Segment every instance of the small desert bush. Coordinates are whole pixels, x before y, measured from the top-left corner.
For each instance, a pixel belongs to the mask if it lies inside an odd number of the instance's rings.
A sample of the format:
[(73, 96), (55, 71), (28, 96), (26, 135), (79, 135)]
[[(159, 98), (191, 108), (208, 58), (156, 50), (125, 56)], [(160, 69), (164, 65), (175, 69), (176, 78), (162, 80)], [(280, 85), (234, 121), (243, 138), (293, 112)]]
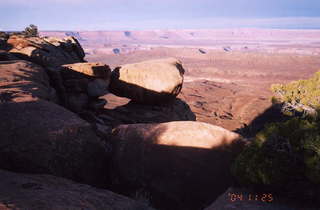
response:
[(38, 37), (39, 35), (38, 31), (38, 27), (32, 24), (31, 23), (28, 27), (27, 26), (23, 32), (22, 32), (25, 36), (30, 37)]
[[(249, 146), (245, 148), (242, 152), (236, 159), (231, 168), (232, 172), (237, 179), (239, 183), (245, 186), (268, 189), (277, 192), (283, 192), (290, 193), (291, 190), (296, 197), (300, 197), (308, 190), (309, 199), (319, 197), (317, 190), (320, 186), (320, 121), (319, 117), (320, 103), (320, 73), (316, 73), (315, 76), (307, 80), (302, 80), (290, 83), (286, 85), (273, 85), (272, 90), (278, 95), (272, 99), (273, 103), (282, 103), (284, 108), (283, 111), (291, 116), (287, 121), (283, 122), (273, 123), (266, 125), (264, 129), (257, 134)], [(298, 113), (304, 113), (299, 115)]]
[(320, 72), (317, 72), (313, 77), (307, 80), (303, 80), (295, 81), (285, 85), (281, 84), (272, 85), (271, 89), (276, 95), (272, 101), (273, 103), (282, 102), (284, 105), (284, 111), (291, 114), (298, 113), (302, 113), (305, 115), (316, 115), (318, 110), (320, 110)]

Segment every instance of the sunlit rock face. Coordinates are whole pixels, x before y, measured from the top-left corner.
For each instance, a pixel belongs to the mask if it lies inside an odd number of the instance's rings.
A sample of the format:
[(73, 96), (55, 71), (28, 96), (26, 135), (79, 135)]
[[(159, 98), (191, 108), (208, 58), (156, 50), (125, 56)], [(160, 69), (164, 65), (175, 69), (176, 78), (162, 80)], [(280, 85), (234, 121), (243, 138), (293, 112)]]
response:
[(184, 70), (180, 62), (173, 58), (153, 60), (137, 63), (124, 65), (115, 69), (112, 73), (110, 91), (116, 95), (129, 98), (137, 102), (144, 104), (163, 104), (175, 98), (180, 92), (182, 88)]
[(171, 122), (159, 124), (143, 124), (121, 125), (114, 129), (114, 133), (118, 138), (122, 139), (139, 138), (143, 141), (149, 143), (172, 146), (191, 147), (199, 148), (210, 149), (218, 147), (228, 146), (233, 143), (237, 140), (240, 139), (240, 135), (233, 132), (227, 130), (221, 127), (205, 123), (200, 122), (186, 121), (181, 121), (177, 122)]

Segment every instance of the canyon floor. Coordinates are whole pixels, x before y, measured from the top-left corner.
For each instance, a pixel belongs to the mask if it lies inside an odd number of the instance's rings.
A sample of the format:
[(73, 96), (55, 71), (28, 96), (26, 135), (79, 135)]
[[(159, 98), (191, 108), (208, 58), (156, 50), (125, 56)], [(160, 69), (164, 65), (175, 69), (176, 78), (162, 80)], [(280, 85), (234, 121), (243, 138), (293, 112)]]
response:
[[(230, 130), (238, 131), (249, 125), (255, 120), (257, 128), (261, 127), (264, 123), (272, 118), (270, 85), (277, 83), (284, 83), (295, 80), (307, 78), (320, 69), (320, 31), (314, 30), (278, 30), (256, 29), (222, 29), (218, 30), (170, 30), (138, 31), (110, 31), (92, 32), (88, 31), (78, 32), (43, 32), (43, 35), (58, 36), (72, 35), (77, 37), (84, 48), (86, 53), (86, 59), (91, 62), (103, 62), (114, 68), (119, 65), (157, 58), (174, 57), (180, 59), (186, 70), (183, 89), (179, 98), (187, 103), (198, 120), (221, 126)], [(103, 97), (109, 101), (105, 108), (111, 109), (127, 104), (128, 100), (110, 95)], [(259, 116), (266, 116), (259, 121)]]

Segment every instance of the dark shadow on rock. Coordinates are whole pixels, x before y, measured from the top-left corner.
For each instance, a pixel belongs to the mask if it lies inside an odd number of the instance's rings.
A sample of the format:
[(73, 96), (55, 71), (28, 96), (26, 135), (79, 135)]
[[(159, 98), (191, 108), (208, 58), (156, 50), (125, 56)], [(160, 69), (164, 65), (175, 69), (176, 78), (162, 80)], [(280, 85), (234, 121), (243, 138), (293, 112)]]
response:
[(247, 138), (251, 138), (255, 136), (258, 132), (262, 130), (266, 124), (271, 123), (278, 122), (282, 122), (288, 119), (288, 116), (285, 116), (281, 111), (282, 104), (274, 104), (267, 109), (253, 120), (252, 120), (250, 124), (246, 125), (243, 127), (234, 131)]
[(1, 75), (0, 80), (0, 92), (2, 101), (7, 101), (14, 96), (15, 98), (28, 96), (31, 98), (39, 98), (51, 101), (57, 101), (56, 91), (50, 86), (48, 77), (44, 69), (39, 66), (35, 64), (24, 61), (15, 60), (13, 61), (1, 61), (0, 64)]
[[(196, 116), (192, 111), (187, 103), (180, 99), (177, 98), (164, 105), (159, 106), (138, 104), (132, 101), (124, 105), (119, 106), (112, 109), (104, 109), (98, 112), (98, 117), (104, 121), (106, 125), (110, 126), (115, 127), (121, 124), (147, 123), (159, 123), (173, 121), (196, 121)], [(107, 97), (104, 98), (108, 101)]]
[[(229, 168), (237, 153), (239, 153), (236, 144), (227, 146), (223, 140), (220, 145), (212, 148), (206, 148), (159, 144), (158, 142), (151, 142), (142, 139), (139, 131), (126, 139), (118, 139), (115, 135), (112, 139), (113, 149), (113, 157), (111, 169), (112, 190), (130, 197), (137, 197), (141, 196), (152, 204), (156, 208), (162, 210), (199, 210), (204, 208), (210, 204), (232, 184), (233, 180)], [(156, 129), (148, 129), (148, 140), (161, 136), (168, 128), (162, 126), (159, 130), (156, 125)], [(182, 141), (184, 139), (176, 139)]]
[(70, 180), (54, 176), (41, 174), (42, 175), (16, 173), (0, 170), (0, 205), (2, 210), (15, 209), (30, 209), (34, 210), (53, 209), (79, 209), (114, 210), (152, 210), (151, 208), (141, 203), (136, 202), (131, 199), (125, 197), (106, 190), (98, 189), (87, 185), (74, 182)]
[(82, 62), (86, 62), (81, 55), (78, 54), (75, 46), (71, 45), (70, 44), (71, 48), (65, 47), (65, 49), (63, 44), (59, 47), (56, 46), (48, 42), (45, 42), (45, 44), (37, 44), (32, 42), (31, 41), (30, 46), (36, 48), (29, 52), (24, 53), (18, 52), (11, 52), (12, 55), (20, 59), (29, 61), (35, 63), (44, 67), (44, 68), (51, 67), (60, 67), (61, 65)]
[[(150, 99), (152, 99), (152, 103), (143, 104), (134, 100), (129, 101), (127, 104), (120, 104), (116, 107), (112, 109), (106, 108), (98, 112), (98, 116), (106, 123), (104, 124), (114, 127), (121, 124), (148, 123), (159, 123), (173, 121), (195, 121), (196, 117), (186, 102), (180, 99), (167, 94), (162, 94), (145, 88), (140, 86), (131, 84), (121, 81), (120, 84), (128, 90), (126, 91), (133, 91), (139, 95), (138, 97), (145, 96)], [(112, 78), (110, 86), (111, 90), (118, 91), (117, 88), (112, 88)], [(109, 101), (108, 94), (102, 97), (107, 101)], [(127, 93), (122, 88), (121, 92)], [(113, 72), (112, 77), (116, 76)], [(117, 103), (116, 98), (114, 102), (112, 103)]]
[(7, 41), (9, 38), (9, 34), (5, 32), (0, 31), (0, 50), (9, 50), (10, 48), (10, 46), (7, 42)]
[(106, 148), (105, 143), (99, 138), (96, 135), (90, 124), (81, 119), (75, 114), (56, 104), (51, 101), (51, 88), (49, 83), (49, 79), (45, 71), (41, 66), (25, 61), (8, 61), (0, 62), (0, 114), (1, 118), (0, 125), (0, 168), (4, 168), (12, 171), (30, 173), (45, 173), (72, 179), (79, 182), (91, 184), (95, 186), (104, 187), (108, 184), (108, 179), (106, 170), (108, 163), (110, 153)]
[(103, 143), (96, 136), (90, 125), (72, 113), (62, 107), (44, 100), (39, 100), (24, 102), (11, 102), (10, 100), (0, 103), (0, 114), (1, 118), (0, 125), (0, 168), (17, 172), (30, 173), (45, 173), (72, 179), (79, 182), (101, 187), (107, 186), (107, 178), (106, 165), (108, 165), (108, 154)]
[[(36, 49), (34, 50), (33, 50), (30, 56), (22, 53), (16, 52), (14, 52), (10, 53), (20, 59), (28, 61), (35, 63), (44, 67), (56, 67), (67, 63), (64, 62), (65, 59), (62, 56), (61, 61), (49, 54), (46, 50)], [(44, 57), (44, 56), (46, 56), (45, 60)]]
[[(11, 50), (9, 49), (12, 49), (12, 45), (5, 42), (5, 43), (0, 44), (0, 61), (7, 61), (12, 60), (16, 60), (19, 59), (7, 51)], [(0, 41), (1, 43), (1, 39)]]

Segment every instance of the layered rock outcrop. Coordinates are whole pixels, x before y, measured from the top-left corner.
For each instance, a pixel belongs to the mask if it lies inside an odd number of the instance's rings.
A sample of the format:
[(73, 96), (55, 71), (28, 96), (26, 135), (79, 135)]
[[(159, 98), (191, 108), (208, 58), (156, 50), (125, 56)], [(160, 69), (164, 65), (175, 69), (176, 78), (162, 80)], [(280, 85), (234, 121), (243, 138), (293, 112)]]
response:
[(106, 103), (106, 101), (98, 98), (108, 93), (108, 87), (109, 87), (111, 71), (108, 65), (103, 64), (99, 63), (77, 63), (73, 64), (63, 65), (58, 71), (54, 69), (50, 73), (56, 75), (55, 83), (57, 87), (55, 88), (59, 90), (59, 94), (63, 97), (64, 105), (74, 112), (78, 113), (86, 109), (94, 109), (92, 110), (102, 109)]
[(69, 180), (48, 175), (37, 175), (19, 174), (6, 171), (0, 169), (0, 210), (7, 210), (23, 209), (42, 210), (44, 209), (49, 210), (62, 210), (79, 209), (102, 210), (151, 210), (152, 208), (125, 197), (106, 190), (99, 189), (86, 185), (73, 182)]
[(230, 185), (232, 178), (229, 169), (232, 160), (242, 149), (245, 143), (239, 135), (219, 127), (203, 123), (186, 121), (184, 122), (173, 122), (157, 124), (145, 124), (121, 125), (113, 130), (114, 144), (113, 167), (112, 171), (114, 179), (114, 185), (120, 189), (125, 186), (129, 189), (137, 189), (141, 188), (145, 189), (150, 193), (151, 201), (155, 206), (161, 209), (200, 209), (211, 203), (213, 198), (224, 192)]
[(27, 37), (20, 35), (11, 35), (7, 41), (8, 48), (11, 49), (8, 51), (20, 59), (24, 59), (46, 67), (56, 67), (65, 64), (75, 63), (80, 62), (84, 62), (84, 58), (85, 54), (81, 46), (77, 40), (73, 37), (68, 37), (64, 39), (60, 39), (51, 37), (46, 37), (42, 38), (38, 37)]
[(111, 92), (118, 96), (129, 98), (136, 102), (143, 104), (163, 104), (175, 98), (180, 92), (182, 88), (184, 70), (181, 64), (181, 62), (173, 58), (169, 58), (167, 59), (152, 60), (139, 63), (129, 64), (116, 68), (112, 73), (112, 77), (110, 87)]
[(82, 182), (100, 186), (106, 184), (106, 172), (104, 168), (107, 153), (103, 143), (95, 134), (89, 123), (82, 120), (73, 113), (49, 101), (55, 101), (55, 93), (49, 84), (48, 77), (44, 69), (38, 65), (23, 61), (8, 61), (0, 63), (0, 114), (1, 118), (0, 125), (0, 131), (1, 135), (0, 142), (0, 167), (6, 169), (19, 172), (40, 173), (46, 173), (69, 178), (75, 180)]
[[(75, 38), (58, 39), (47, 37), (25, 37), (18, 35), (11, 35), (6, 42), (8, 48), (0, 54), (0, 59), (8, 60), (0, 63), (0, 134), (0, 168), (17, 172), (49, 174), (100, 187), (107, 187), (118, 192), (135, 197), (142, 197), (161, 209), (201, 209), (208, 205), (229, 187), (232, 179), (229, 170), (230, 163), (243, 147), (245, 143), (239, 135), (219, 127), (197, 122), (194, 114), (183, 100), (176, 98), (182, 89), (184, 69), (178, 60), (170, 58), (125, 65), (117, 68), (112, 73), (109, 66), (101, 63), (88, 63), (83, 60), (85, 54)], [(11, 203), (27, 209), (30, 205), (63, 209), (61, 203), (67, 203), (66, 207), (75, 208), (104, 209), (145, 209), (141, 206), (109, 192), (68, 183), (59, 178), (47, 176), (42, 180), (36, 175), (20, 175), (31, 181), (21, 185), (23, 189), (29, 189), (28, 193), (21, 191), (17, 192), (19, 187), (8, 184), (10, 173), (0, 171), (0, 179), (3, 174), (4, 185), (0, 185), (0, 205), (10, 208)], [(6, 202), (1, 203), (1, 186), (10, 187)], [(24, 198), (37, 194), (38, 189), (43, 192), (38, 200)], [(114, 95), (106, 93), (110, 92), (125, 98), (122, 104), (117, 99), (113, 100)], [(48, 185), (45, 179), (49, 182), (64, 187), (58, 189)], [(32, 62), (15, 60), (18, 58)], [(73, 200), (82, 201), (78, 204)], [(97, 200), (91, 200), (97, 195)], [(81, 196), (74, 191), (80, 192)]]

